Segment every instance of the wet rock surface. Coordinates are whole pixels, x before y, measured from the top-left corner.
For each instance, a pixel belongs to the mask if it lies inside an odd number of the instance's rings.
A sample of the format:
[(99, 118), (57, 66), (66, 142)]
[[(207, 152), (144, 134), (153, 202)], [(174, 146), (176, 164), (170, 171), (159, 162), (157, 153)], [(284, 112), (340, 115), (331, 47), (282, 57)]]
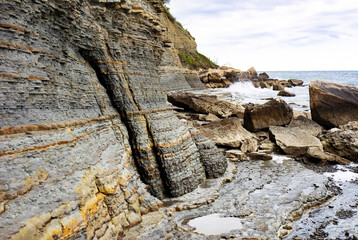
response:
[[(218, 239), (234, 237), (239, 238), (248, 238), (279, 239), (294, 236), (309, 236), (315, 225), (299, 230), (294, 223), (303, 216), (319, 211), (327, 207), (321, 207), (328, 203), (335, 203), (335, 197), (338, 193), (333, 186), (332, 182), (325, 176), (308, 169), (300, 163), (289, 158), (274, 156), (274, 160), (268, 161), (252, 161), (236, 162), (237, 172), (235, 179), (221, 187), (214, 202), (200, 206), (195, 207), (189, 211), (179, 208), (174, 212), (170, 213), (171, 221), (163, 221), (141, 237), (147, 238), (160, 239), (156, 236), (166, 236), (178, 239), (186, 238), (195, 239)], [(187, 224), (191, 219), (216, 213), (223, 217), (235, 217), (241, 221), (236, 230), (212, 236), (196, 233), (195, 228)], [(345, 217), (351, 216), (355, 220), (355, 214), (350, 211), (351, 207), (346, 207), (342, 204), (342, 208), (338, 213)], [(349, 231), (352, 237), (356, 225), (346, 226), (341, 225), (340, 231)], [(358, 196), (352, 196), (350, 205), (354, 206)], [(333, 214), (332, 218), (337, 218)]]
[(335, 83), (330, 82), (321, 80), (310, 81), (309, 93), (310, 95), (310, 106), (312, 115), (312, 119), (321, 125), (328, 128), (337, 127), (346, 124), (351, 121), (358, 121), (358, 89), (354, 87), (348, 85)]
[[(337, 187), (333, 190), (339, 194), (330, 202), (326, 205), (313, 210), (305, 215), (293, 225), (293, 233), (286, 239), (297, 239), (297, 237), (304, 239), (358, 239), (358, 215), (357, 211), (358, 203), (358, 189), (357, 180), (353, 181), (341, 179), (336, 180)], [(358, 173), (357, 165), (351, 165), (344, 168), (338, 167), (343, 173), (343, 178), (345, 173), (349, 173), (346, 171), (351, 171), (355, 173)], [(335, 176), (331, 174), (326, 174), (329, 176)], [(335, 168), (334, 172), (337, 172)]]

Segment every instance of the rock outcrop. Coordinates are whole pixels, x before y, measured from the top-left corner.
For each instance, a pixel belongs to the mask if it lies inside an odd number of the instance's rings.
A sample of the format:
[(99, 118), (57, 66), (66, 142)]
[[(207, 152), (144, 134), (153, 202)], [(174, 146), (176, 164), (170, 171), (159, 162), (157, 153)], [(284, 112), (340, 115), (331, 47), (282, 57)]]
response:
[(240, 119), (234, 117), (230, 118), (227, 118), (220, 121), (214, 122), (204, 126), (197, 128), (205, 136), (211, 140), (219, 146), (223, 146), (227, 147), (238, 148), (243, 152), (253, 152), (257, 150), (258, 146), (258, 139), (252, 134), (242, 127)]
[(174, 105), (179, 107), (199, 113), (212, 114), (216, 115), (216, 116), (225, 118), (234, 115), (238, 117), (243, 118), (244, 113), (245, 109), (241, 105), (236, 102), (232, 102), (225, 100), (218, 100), (217, 96), (213, 95), (201, 94), (196, 94), (188, 92), (169, 92), (167, 96), (168, 101)]
[(264, 104), (260, 105), (250, 106), (246, 107), (244, 115), (244, 127), (250, 131), (256, 131), (267, 128), (271, 126), (277, 126), (284, 125), (290, 123), (293, 115), (293, 111), (291, 107), (284, 101), (278, 98), (271, 100)]
[(161, 1), (157, 0), (69, 1), (47, 1), (15, 0), (2, 3), (0, 54), (0, 117), (0, 230), (2, 239), (53, 239), (79, 238), (114, 239), (124, 234), (127, 229), (139, 223), (144, 215), (161, 207), (162, 203), (147, 191), (158, 197), (182, 195), (195, 189), (205, 178), (205, 169), (210, 177), (219, 175), (225, 170), (225, 162), (216, 171), (214, 165), (222, 160), (217, 149), (211, 148), (212, 155), (207, 155), (203, 164), (201, 156), (207, 154), (207, 141), (193, 137), (188, 128), (180, 122), (166, 102), (166, 92), (170, 89), (190, 89), (195, 80), (190, 73), (181, 66), (177, 52), (168, 39), (168, 19)]
[(321, 140), (325, 150), (327, 151), (348, 159), (352, 161), (358, 162), (358, 121), (354, 121), (342, 126), (338, 129), (339, 128), (334, 128), (330, 130), (319, 135), (320, 140)]
[(343, 84), (333, 83), (326, 81), (320, 80), (311, 81), (309, 88), (310, 100), (310, 106), (312, 115), (312, 119), (321, 125), (328, 128), (337, 127), (346, 124), (351, 121), (358, 121), (358, 89), (354, 87)]

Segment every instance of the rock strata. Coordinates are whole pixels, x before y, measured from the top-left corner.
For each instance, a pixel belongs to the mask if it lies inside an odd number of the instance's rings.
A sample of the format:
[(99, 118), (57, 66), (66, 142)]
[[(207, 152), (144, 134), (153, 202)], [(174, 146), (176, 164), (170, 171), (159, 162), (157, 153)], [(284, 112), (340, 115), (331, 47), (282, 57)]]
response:
[[(168, 31), (170, 20), (160, 0), (118, 1), (48, 1), (4, 1), (0, 32), (1, 36), (0, 47), (0, 103), (0, 230), (2, 239), (113, 239), (125, 235), (126, 230), (138, 224), (144, 215), (162, 207), (162, 203), (147, 191), (158, 197), (182, 195), (196, 189), (205, 178), (205, 169), (211, 177), (219, 175), (225, 170), (225, 163), (219, 164), (220, 155), (217, 149), (212, 147), (203, 164), (200, 157), (204, 150), (199, 148), (211, 145), (207, 140), (194, 139), (186, 126), (180, 122), (166, 102), (166, 92), (170, 89), (191, 89), (188, 80), (192, 74), (182, 67)], [(215, 170), (214, 163), (218, 163), (219, 169)]]
[(328, 128), (337, 127), (346, 124), (351, 121), (358, 121), (358, 89), (354, 87), (343, 84), (333, 83), (326, 81), (320, 80), (311, 81), (309, 89), (310, 99), (310, 106), (312, 115), (312, 119), (321, 125)]
[(250, 106), (246, 107), (244, 115), (244, 127), (250, 131), (258, 131), (262, 129), (266, 129), (271, 126), (277, 126), (284, 125), (290, 123), (293, 115), (293, 111), (291, 107), (284, 101), (278, 98), (269, 101), (265, 104), (261, 105)]

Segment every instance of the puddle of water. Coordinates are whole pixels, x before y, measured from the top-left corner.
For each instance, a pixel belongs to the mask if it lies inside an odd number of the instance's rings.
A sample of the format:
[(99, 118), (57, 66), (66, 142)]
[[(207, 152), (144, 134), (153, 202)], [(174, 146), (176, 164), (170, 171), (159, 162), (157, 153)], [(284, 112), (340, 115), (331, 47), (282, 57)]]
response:
[(195, 232), (201, 233), (207, 235), (217, 235), (225, 233), (229, 233), (230, 231), (235, 230), (242, 229), (243, 227), (241, 221), (241, 219), (232, 217), (220, 217), (220, 214), (216, 213), (218, 214), (212, 214), (201, 217), (196, 218), (189, 221), (188, 220), (188, 225), (189, 225), (196, 228)]

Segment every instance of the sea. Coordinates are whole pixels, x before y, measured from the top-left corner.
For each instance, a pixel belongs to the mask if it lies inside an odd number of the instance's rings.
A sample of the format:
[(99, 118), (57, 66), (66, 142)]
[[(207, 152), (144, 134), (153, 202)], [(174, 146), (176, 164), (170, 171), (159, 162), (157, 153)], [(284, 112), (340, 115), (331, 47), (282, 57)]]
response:
[[(311, 80), (315, 80), (320, 78), (332, 82), (341, 83), (356, 87), (358, 88), (358, 71), (258, 71), (258, 73), (266, 72), (270, 78), (282, 80), (295, 79), (299, 79), (304, 81), (303, 87), (297, 87), (287, 88), (285, 89), (297, 95), (294, 97), (279, 97), (281, 98), (291, 105), (292, 108), (297, 110), (309, 112), (309, 89), (308, 87)], [(238, 103), (244, 104), (248, 103), (261, 104), (267, 102), (269, 98), (276, 98), (278, 92), (271, 89), (263, 89), (254, 87), (251, 82), (236, 82), (228, 88), (222, 89), (214, 89), (210, 91), (215, 94), (227, 94), (226, 96), (231, 95), (225, 99), (240, 102)]]

